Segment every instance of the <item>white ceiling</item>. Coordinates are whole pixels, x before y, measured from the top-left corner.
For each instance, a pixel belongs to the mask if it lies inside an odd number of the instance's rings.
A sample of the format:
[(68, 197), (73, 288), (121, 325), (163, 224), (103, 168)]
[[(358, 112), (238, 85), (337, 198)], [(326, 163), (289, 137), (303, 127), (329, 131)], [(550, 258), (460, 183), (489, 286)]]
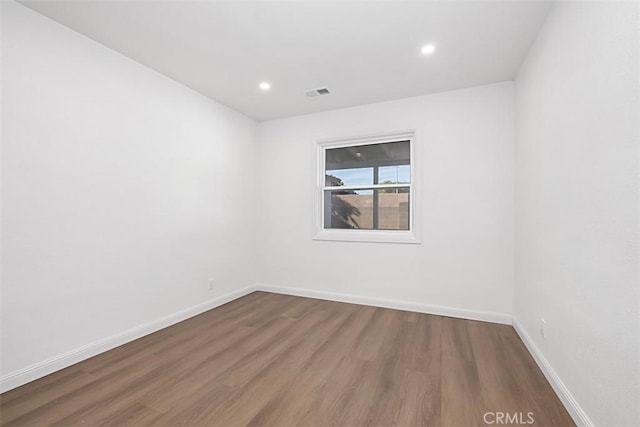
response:
[[(23, 0), (23, 4), (57, 21), (257, 120), (265, 120), (450, 90), (513, 79), (547, 13), (551, 3), (538, 1), (495, 1), (363, 2), (351, 1), (281, 2), (103, 1), (39, 1)], [(331, 92), (328, 96), (310, 98), (304, 95), (304, 90), (328, 85)], [(436, 44), (436, 52), (429, 57), (419, 54), (420, 47), (426, 43)], [(262, 81), (271, 82), (271, 91), (263, 92), (257, 86)]]

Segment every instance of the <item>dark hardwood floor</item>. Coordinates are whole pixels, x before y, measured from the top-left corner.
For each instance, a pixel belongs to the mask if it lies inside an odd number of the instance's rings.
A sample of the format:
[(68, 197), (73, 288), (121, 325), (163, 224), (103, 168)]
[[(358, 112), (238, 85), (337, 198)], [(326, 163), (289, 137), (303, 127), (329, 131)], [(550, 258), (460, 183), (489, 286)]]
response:
[(258, 292), (250, 295), (0, 395), (0, 423), (5, 426), (185, 425), (357, 426), (361, 425), (442, 426), (475, 426), (494, 421), (497, 412), (518, 417), (517, 421), (526, 423), (530, 412), (536, 425), (549, 426), (575, 425), (511, 326)]

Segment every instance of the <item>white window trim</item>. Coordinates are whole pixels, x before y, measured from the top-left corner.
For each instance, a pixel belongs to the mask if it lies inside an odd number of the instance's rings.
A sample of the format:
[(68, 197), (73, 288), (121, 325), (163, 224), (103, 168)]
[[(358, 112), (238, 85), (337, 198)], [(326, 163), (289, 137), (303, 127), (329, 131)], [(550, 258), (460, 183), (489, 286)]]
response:
[[(416, 138), (415, 130), (403, 131), (364, 136), (321, 140), (317, 142), (317, 168), (315, 188), (317, 193), (316, 202), (317, 203), (314, 240), (364, 242), (397, 243), (420, 244), (419, 224), (421, 219), (420, 212), (420, 202), (419, 181), (417, 177), (419, 173)], [(383, 184), (364, 186), (341, 186), (340, 189), (361, 188), (366, 187), (367, 189), (384, 188), (403, 186), (410, 188), (409, 230), (376, 230), (324, 229), (324, 202), (326, 149), (409, 140), (410, 144), (411, 170), (411, 183), (407, 185)]]

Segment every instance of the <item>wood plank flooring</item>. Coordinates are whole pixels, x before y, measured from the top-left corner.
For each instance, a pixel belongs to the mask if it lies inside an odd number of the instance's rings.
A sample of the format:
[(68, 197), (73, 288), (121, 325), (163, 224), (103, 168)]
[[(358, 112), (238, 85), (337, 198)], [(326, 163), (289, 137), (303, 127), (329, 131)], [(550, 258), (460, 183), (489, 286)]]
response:
[(191, 425), (224, 426), (371, 426), (480, 426), (495, 420), (495, 415), (486, 412), (510, 414), (508, 426), (528, 421), (528, 412), (538, 426), (566, 426), (575, 425), (511, 326), (267, 293), (257, 292), (8, 392), (0, 395), (0, 419), (2, 426)]

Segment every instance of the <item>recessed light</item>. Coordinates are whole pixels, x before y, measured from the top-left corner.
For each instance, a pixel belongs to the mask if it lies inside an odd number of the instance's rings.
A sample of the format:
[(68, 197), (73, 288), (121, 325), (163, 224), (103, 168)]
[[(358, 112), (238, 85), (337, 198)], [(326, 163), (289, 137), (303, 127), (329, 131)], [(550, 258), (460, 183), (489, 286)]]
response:
[(271, 87), (271, 85), (267, 82), (262, 82), (259, 84), (259, 88), (264, 91), (266, 91), (270, 89)]
[(435, 46), (432, 44), (427, 44), (423, 46), (422, 45), (421, 52), (424, 55), (428, 55), (432, 54), (435, 50)]

